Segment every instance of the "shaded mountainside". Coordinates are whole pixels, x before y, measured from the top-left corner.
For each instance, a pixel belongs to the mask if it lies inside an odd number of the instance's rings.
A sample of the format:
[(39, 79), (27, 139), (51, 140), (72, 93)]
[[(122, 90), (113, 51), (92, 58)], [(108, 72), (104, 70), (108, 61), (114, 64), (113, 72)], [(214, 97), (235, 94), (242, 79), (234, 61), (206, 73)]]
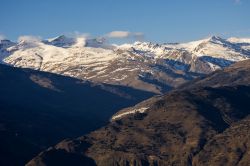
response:
[(36, 155), (41, 151), (63, 139), (77, 137), (90, 132), (106, 124), (111, 116), (118, 110), (125, 107), (131, 106), (139, 102), (152, 96), (154, 94), (121, 86), (113, 86), (105, 84), (96, 84), (85, 81), (43, 72), (36, 71), (28, 69), (21, 69), (0, 65), (0, 144), (0, 165), (8, 166), (9, 165), (23, 165)]
[(110, 123), (104, 127), (89, 134), (75, 139), (67, 139), (41, 153), (27, 164), (28, 166), (57, 165), (75, 165), (124, 166), (131, 165), (136, 166), (179, 165), (188, 166), (211, 165), (246, 165), (250, 165), (250, 128), (249, 124), (250, 102), (250, 60), (235, 64), (226, 69), (211, 74), (207, 77), (196, 80), (176, 90), (170, 92), (163, 96), (156, 96), (137, 105), (120, 111), (113, 116)]

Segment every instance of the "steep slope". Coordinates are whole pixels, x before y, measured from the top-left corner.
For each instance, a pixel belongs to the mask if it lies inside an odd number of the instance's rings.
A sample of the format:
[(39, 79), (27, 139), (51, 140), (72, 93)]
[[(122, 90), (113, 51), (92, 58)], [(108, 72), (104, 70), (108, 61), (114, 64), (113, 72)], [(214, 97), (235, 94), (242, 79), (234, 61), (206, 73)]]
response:
[(120, 86), (113, 86), (105, 84), (96, 84), (89, 82), (53, 74), (26, 69), (21, 69), (0, 65), (0, 129), (0, 164), (5, 166), (22, 165), (29, 160), (40, 151), (52, 145), (65, 138), (70, 138), (82, 135), (94, 130), (102, 126), (108, 122), (110, 116), (120, 109), (132, 105), (153, 95), (154, 94)]
[(231, 65), (233, 63), (243, 60), (248, 59), (250, 55), (249, 42), (244, 44), (235, 42), (229, 42), (232, 40), (226, 40), (215, 36), (205, 39), (188, 43), (174, 44), (157, 44), (142, 42), (135, 42), (134, 44), (112, 45), (107, 44), (103, 38), (97, 39), (73, 38), (69, 38), (65, 36), (59, 36), (59, 37), (43, 41), (25, 40), (21, 41), (15, 45), (7, 48), (9, 55), (3, 61), (9, 64), (17, 67), (28, 68), (60, 74), (73, 77), (80, 79), (87, 79), (96, 82), (106, 83), (116, 85), (123, 85), (132, 87), (157, 93), (163, 93), (185, 82), (197, 77)]
[[(133, 107), (122, 110), (114, 115), (111, 119), (111, 123), (104, 127), (88, 135), (71, 140), (65, 140), (53, 147), (41, 153), (26, 165), (30, 166), (37, 165), (35, 166), (63, 163), (67, 165), (74, 163), (74, 165), (84, 165), (84, 163), (91, 165), (107, 166), (114, 165), (141, 165), (184, 165), (250, 165), (249, 157), (250, 141), (249, 136), (250, 90), (250, 60), (246, 60), (235, 64), (228, 68), (211, 74), (205, 78), (198, 79), (188, 84), (184, 87), (172, 91), (163, 96), (157, 96), (141, 103)], [(72, 157), (73, 155), (77, 160)]]

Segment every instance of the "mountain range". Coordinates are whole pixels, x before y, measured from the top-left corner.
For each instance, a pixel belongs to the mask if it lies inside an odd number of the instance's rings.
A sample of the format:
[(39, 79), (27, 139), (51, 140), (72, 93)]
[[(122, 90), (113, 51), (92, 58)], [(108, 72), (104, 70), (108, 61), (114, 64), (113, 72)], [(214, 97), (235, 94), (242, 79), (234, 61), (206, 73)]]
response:
[(249, 165), (249, 139), (250, 59), (250, 38), (230, 38), (226, 39), (216, 36), (186, 43), (167, 43), (159, 44), (148, 42), (138, 42), (118, 45), (110, 44), (103, 38), (68, 37), (63, 35), (53, 38), (44, 40), (26, 36), (15, 42), (6, 39), (0, 41), (0, 102), (0, 165), (10, 166), (27, 164), (29, 166), (60, 165), (98, 165), (102, 166), (115, 165), (194, 165)]
[(27, 164), (27, 166), (60, 165), (72, 165), (124, 166), (130, 165), (135, 166), (156, 166), (167, 165), (190, 166), (219, 166), (223, 165), (234, 166), (245, 166), (250, 165), (250, 119), (249, 115), (250, 111), (250, 60), (239, 62), (223, 70), (214, 72), (204, 78), (199, 78), (176, 89), (164, 95), (154, 97), (140, 103), (135, 106), (122, 110), (114, 115), (109, 124), (87, 135), (74, 139), (67, 139), (41, 153)]
[(205, 39), (186, 43), (176, 43), (156, 44), (148, 42), (136, 42), (132, 44), (125, 44), (119, 45), (109, 44), (102, 38), (90, 39), (81, 37), (71, 38), (63, 35), (52, 39), (42, 40), (24, 37), (17, 43), (6, 40), (1, 41), (0, 48), (1, 52), (0, 55), (2, 62), (17, 67), (27, 68), (59, 74), (85, 80), (89, 80), (95, 82), (126, 86), (161, 94), (188, 81), (203, 75), (228, 66), (236, 62), (250, 58), (250, 43), (249, 39), (235, 38), (224, 39), (217, 36), (213, 36)]

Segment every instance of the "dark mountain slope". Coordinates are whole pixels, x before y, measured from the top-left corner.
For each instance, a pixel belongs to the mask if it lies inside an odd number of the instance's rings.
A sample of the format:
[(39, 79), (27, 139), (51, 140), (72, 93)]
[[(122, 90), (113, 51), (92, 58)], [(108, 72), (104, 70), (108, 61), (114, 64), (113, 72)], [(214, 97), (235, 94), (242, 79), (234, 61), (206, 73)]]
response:
[(115, 114), (112, 119), (110, 124), (88, 135), (72, 140), (65, 140), (54, 147), (43, 152), (27, 164), (28, 166), (39, 165), (49, 165), (64, 161), (67, 165), (84, 164), (85, 162), (66, 157), (62, 159), (58, 157), (63, 152), (70, 156), (77, 156), (82, 159), (88, 158), (94, 160), (96, 164), (101, 166), (120, 165), (124, 166), (131, 165), (150, 165), (154, 166), (159, 165), (220, 165), (249, 165), (250, 161), (249, 150), (250, 146), (249, 131), (248, 119), (250, 111), (250, 61), (245, 61), (234, 65), (227, 69), (220, 71), (214, 73), (205, 78), (194, 81), (179, 90), (175, 90), (163, 96), (158, 96), (143, 102), (133, 107), (125, 109)]
[(5, 166), (22, 165), (33, 157), (40, 151), (45, 149), (63, 139), (75, 137), (85, 134), (106, 124), (113, 113), (120, 109), (132, 105), (153, 95), (154, 94), (120, 86), (113, 86), (101, 84), (97, 85), (92, 83), (53, 74), (25, 69), (12, 68), (4, 65), (0, 65), (0, 144), (0, 164)]

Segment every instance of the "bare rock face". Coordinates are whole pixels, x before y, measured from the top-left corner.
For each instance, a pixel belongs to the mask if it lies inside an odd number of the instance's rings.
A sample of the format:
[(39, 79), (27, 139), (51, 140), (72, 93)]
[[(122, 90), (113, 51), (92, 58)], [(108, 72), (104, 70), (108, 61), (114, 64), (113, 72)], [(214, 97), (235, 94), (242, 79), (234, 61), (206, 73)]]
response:
[[(120, 111), (113, 116), (110, 123), (104, 127), (85, 136), (70, 140), (65, 140), (53, 147), (41, 153), (27, 164), (29, 166), (51, 165), (52, 163), (56, 165), (61, 162), (55, 154), (59, 155), (63, 152), (70, 156), (78, 157), (83, 160), (90, 159), (95, 163), (86, 162), (89, 164), (103, 166), (125, 166), (129, 165), (134, 166), (181, 165), (186, 166), (197, 165), (233, 165), (250, 165), (250, 159), (249, 153), (250, 145), (249, 133), (250, 95), (250, 60), (234, 64), (224, 70), (215, 72), (206, 77), (195, 80), (178, 89), (172, 91), (162, 96), (156, 96), (137, 105)], [(71, 160), (71, 157), (65, 157), (62, 161), (70, 161), (69, 165), (76, 164), (84, 165), (85, 161)]]
[(224, 68), (236, 62), (248, 59), (250, 55), (250, 42), (242, 44), (239, 40), (226, 40), (216, 36), (201, 40), (187, 43), (175, 44), (157, 44), (142, 42), (135, 42), (134, 44), (112, 45), (108, 45), (101, 39), (69, 38), (65, 36), (58, 37), (44, 41), (23, 41), (3, 47), (3, 56), (0, 56), (4, 63), (7, 63), (16, 67), (28, 68), (55, 73), (80, 79), (88, 80), (96, 82), (127, 86), (160, 94), (168, 91), (173, 88), (178, 86), (199, 76), (210, 73), (216, 70)]

